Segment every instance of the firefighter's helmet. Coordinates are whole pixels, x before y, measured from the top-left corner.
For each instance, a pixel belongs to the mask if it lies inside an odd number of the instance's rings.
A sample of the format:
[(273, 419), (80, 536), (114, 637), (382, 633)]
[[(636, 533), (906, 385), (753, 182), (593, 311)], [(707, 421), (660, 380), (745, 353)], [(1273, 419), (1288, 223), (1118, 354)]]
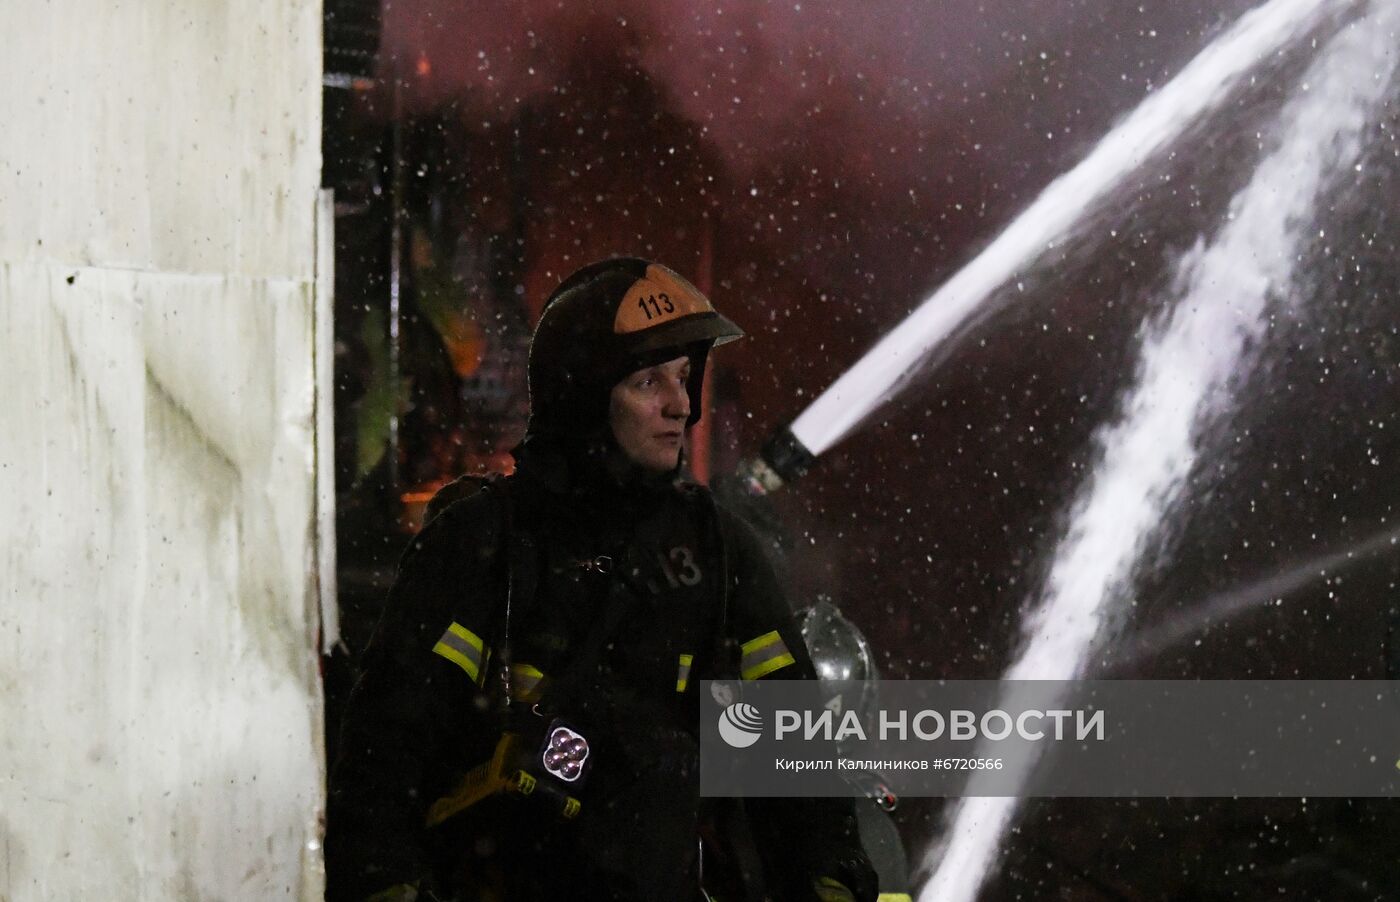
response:
[(613, 385), (633, 371), (686, 354), (693, 359), (689, 388), (691, 413), (687, 425), (693, 424), (701, 414), (700, 389), (709, 348), (742, 337), (743, 331), (715, 310), (707, 298), (685, 279), (664, 265), (638, 258), (620, 257), (586, 265), (562, 281), (548, 299), (531, 343), (528, 368), (531, 406), (529, 432), (536, 434), (583, 432), (606, 420), (608, 395)]

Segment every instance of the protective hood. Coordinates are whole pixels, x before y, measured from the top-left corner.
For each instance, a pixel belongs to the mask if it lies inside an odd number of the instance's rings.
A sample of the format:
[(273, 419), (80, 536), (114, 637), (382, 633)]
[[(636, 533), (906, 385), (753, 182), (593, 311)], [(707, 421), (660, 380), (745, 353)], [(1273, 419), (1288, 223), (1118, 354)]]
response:
[(700, 393), (709, 347), (742, 337), (743, 331), (716, 311), (705, 296), (680, 275), (662, 265), (638, 258), (623, 257), (588, 265), (566, 278), (550, 296), (532, 339), (528, 367), (531, 408), (528, 435), (578, 439), (607, 431), (608, 401), (611, 388), (628, 373), (685, 354), (691, 356), (692, 368), (688, 386), (692, 410), (687, 425), (692, 425), (701, 415)]

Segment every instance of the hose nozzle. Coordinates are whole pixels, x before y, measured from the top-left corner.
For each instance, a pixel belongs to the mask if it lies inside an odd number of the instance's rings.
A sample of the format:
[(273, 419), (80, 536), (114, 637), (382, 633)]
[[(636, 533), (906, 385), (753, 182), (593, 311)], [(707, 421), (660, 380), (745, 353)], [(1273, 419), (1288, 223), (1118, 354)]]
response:
[(745, 493), (752, 496), (763, 496), (776, 491), (786, 484), (804, 475), (815, 461), (815, 457), (805, 448), (787, 427), (773, 435), (763, 447), (759, 456), (741, 461), (736, 472), (736, 477)]

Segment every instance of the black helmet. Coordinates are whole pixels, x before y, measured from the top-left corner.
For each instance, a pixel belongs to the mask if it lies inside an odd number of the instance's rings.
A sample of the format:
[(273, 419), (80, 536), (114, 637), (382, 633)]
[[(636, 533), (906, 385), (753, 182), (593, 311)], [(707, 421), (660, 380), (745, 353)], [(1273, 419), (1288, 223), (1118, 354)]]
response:
[(618, 381), (635, 370), (688, 353), (693, 363), (688, 389), (691, 402), (690, 426), (701, 416), (700, 391), (708, 348), (742, 337), (742, 330), (714, 310), (707, 298), (681, 276), (665, 266), (638, 258), (622, 257), (586, 265), (561, 282), (548, 299), (531, 343), (528, 367), (531, 408), (529, 434), (569, 434), (594, 429), (606, 422), (609, 392)]

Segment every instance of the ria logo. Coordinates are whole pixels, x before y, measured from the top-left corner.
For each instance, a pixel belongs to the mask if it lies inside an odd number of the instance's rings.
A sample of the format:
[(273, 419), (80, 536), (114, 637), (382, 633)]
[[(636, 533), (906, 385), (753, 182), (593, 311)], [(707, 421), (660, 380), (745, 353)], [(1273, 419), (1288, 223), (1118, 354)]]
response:
[(721, 737), (733, 748), (746, 748), (754, 744), (759, 739), (762, 729), (762, 715), (755, 707), (747, 703), (740, 702), (729, 705), (720, 715), (718, 726)]

